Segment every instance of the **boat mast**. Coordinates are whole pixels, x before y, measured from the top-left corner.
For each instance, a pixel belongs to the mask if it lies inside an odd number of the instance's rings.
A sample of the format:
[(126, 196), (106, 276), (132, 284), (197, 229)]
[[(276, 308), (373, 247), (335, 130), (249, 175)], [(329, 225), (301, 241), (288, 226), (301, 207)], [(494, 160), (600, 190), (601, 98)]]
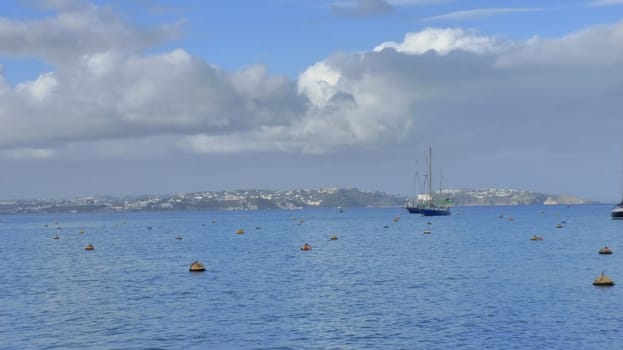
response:
[(418, 186), (418, 179), (419, 175), (418, 170), (418, 162), (416, 159), (415, 163), (415, 167), (416, 169), (414, 182), (415, 186), (415, 191), (414, 202), (413, 200), (414, 205), (417, 204), (419, 191)]
[(429, 154), (428, 161), (429, 165), (428, 174), (429, 174), (428, 179), (428, 189), (429, 199), (432, 203), (432, 149), (429, 145)]
[(443, 169), (440, 169), (440, 182), (439, 191), (439, 195), (442, 195), (442, 187), (443, 173)]
[[(623, 203), (623, 187), (622, 190), (621, 199), (620, 203)], [(622, 185), (623, 183), (623, 171), (621, 172), (622, 176)]]

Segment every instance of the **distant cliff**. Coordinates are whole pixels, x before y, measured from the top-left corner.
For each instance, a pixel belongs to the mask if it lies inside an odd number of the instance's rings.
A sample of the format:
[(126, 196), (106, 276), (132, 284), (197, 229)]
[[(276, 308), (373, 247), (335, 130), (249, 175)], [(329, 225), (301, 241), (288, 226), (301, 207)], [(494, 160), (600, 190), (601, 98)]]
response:
[(504, 189), (498, 189), (491, 188), (487, 189), (473, 189), (447, 190), (443, 191), (442, 196), (453, 199), (455, 205), (472, 206), (499, 205), (534, 205), (539, 204), (554, 205), (558, 204), (567, 205), (590, 204), (595, 202), (585, 200), (574, 196), (566, 195), (554, 195), (522, 190)]
[[(211, 191), (186, 193), (175, 195), (149, 195), (124, 198), (98, 197), (88, 197), (58, 200), (32, 200), (0, 201), (0, 213), (46, 213), (69, 212), (132, 211), (208, 210), (257, 210), (282, 209), (357, 207), (403, 207), (409, 199), (405, 196), (388, 194), (384, 192), (353, 189), (331, 189), (308, 189), (285, 191), (259, 190)], [(557, 204), (588, 204), (592, 202), (571, 196), (545, 194), (519, 190), (495, 189), (464, 189), (460, 190), (445, 190), (435, 197), (452, 199), (455, 205), (468, 206), (509, 205)]]

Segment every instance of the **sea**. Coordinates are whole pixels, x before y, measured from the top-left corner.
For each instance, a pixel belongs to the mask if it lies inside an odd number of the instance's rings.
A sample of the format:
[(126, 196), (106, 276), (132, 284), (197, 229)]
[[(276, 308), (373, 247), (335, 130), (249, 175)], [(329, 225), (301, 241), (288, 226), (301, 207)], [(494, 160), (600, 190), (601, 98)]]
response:
[[(0, 349), (588, 349), (623, 349), (623, 221), (611, 221), (609, 205), (559, 206), (455, 207), (448, 217), (422, 217), (398, 208), (353, 208), (257, 211), (97, 213), (0, 215)], [(591, 282), (604, 273), (617, 283), (611, 287), (596, 287)], [(197, 259), (207, 267), (205, 272), (189, 272), (189, 265)], [(606, 245), (615, 252), (611, 255), (597, 254)], [(304, 243), (312, 245), (312, 251), (299, 250)], [(543, 236), (543, 240), (531, 241), (533, 235)], [(95, 250), (85, 251), (85, 245), (92, 244)]]

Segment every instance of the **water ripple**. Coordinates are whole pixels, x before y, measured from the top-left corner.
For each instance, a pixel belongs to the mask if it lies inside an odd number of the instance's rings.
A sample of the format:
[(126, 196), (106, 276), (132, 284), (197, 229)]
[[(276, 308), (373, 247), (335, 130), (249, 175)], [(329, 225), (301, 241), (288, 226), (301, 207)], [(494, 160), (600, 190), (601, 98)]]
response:
[[(623, 270), (618, 251), (623, 252), (620, 223), (609, 220), (607, 206), (503, 208), (505, 213), (516, 218), (513, 223), (496, 218), (501, 208), (461, 208), (461, 215), (430, 220), (405, 214), (400, 221), (391, 223), (398, 209), (347, 209), (342, 215), (330, 210), (308, 210), (293, 212), (306, 220), (298, 226), (291, 211), (254, 212), (31, 215), (8, 217), (0, 226), (0, 262), (5, 269), (0, 277), (0, 348), (90, 349), (406, 349), (431, 348), (496, 349), (620, 347), (623, 299), (619, 287), (595, 288), (590, 283), (602, 270), (620, 280)], [(188, 273), (188, 265), (197, 258), (208, 266), (205, 273)], [(599, 256), (595, 251), (606, 243), (616, 251), (612, 256)], [(53, 240), (56, 226), (44, 227), (44, 223), (62, 222), (61, 240)], [(568, 222), (563, 231), (552, 228), (563, 218)], [(546, 237), (538, 243), (528, 240), (535, 233)], [(298, 249), (305, 241), (313, 245), (311, 252)], [(90, 242), (97, 248), (89, 253), (82, 248)], [(427, 227), (433, 227), (431, 236), (421, 234)], [(239, 227), (247, 229), (244, 235), (234, 234)], [(214, 217), (217, 223), (203, 225)], [(340, 240), (328, 240), (335, 233)]]

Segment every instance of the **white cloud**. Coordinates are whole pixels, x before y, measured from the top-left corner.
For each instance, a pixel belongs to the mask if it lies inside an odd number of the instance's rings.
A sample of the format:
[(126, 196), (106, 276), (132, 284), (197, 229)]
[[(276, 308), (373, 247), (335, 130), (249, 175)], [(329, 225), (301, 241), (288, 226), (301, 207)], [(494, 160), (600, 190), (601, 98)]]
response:
[[(623, 57), (623, 23), (594, 27), (559, 38), (511, 42), (459, 28), (429, 28), (406, 34), (403, 41), (382, 43), (369, 52), (335, 54), (311, 65), (294, 81), (282, 76), (271, 75), (265, 66), (255, 65), (231, 72), (203, 60), (180, 48), (155, 54), (140, 53), (142, 49), (163, 38), (160, 32), (134, 28), (107, 11), (89, 7), (86, 14), (79, 10), (34, 22), (2, 21), (0, 30), (0, 51), (14, 55), (30, 54), (48, 57), (66, 56), (68, 60), (54, 60), (54, 71), (13, 87), (0, 82), (0, 150), (18, 150), (14, 155), (28, 156), (25, 150), (52, 150), (55, 156), (70, 155), (76, 157), (81, 153), (120, 158), (179, 152), (216, 153), (262, 152), (323, 153), (337, 149), (375, 147), (397, 147), (404, 143), (430, 143), (440, 139), (447, 148), (488, 150), (497, 147), (545, 147), (563, 149), (564, 141), (575, 142), (570, 147), (580, 147), (586, 137), (583, 132), (596, 124), (610, 126), (602, 132), (609, 137), (616, 127), (613, 111), (621, 110), (621, 76)], [(45, 43), (47, 32), (69, 33), (70, 40), (97, 40), (60, 53), (64, 47)], [(559, 135), (556, 144), (550, 141), (551, 133), (560, 133), (560, 120), (553, 117), (564, 116), (563, 122), (573, 128)], [(93, 33), (92, 23), (117, 30)], [(30, 43), (14, 44), (27, 36)], [(130, 39), (121, 45), (118, 38), (126, 36)], [(30, 151), (32, 155), (49, 153)]]
[(423, 21), (454, 20), (469, 20), (478, 19), (508, 14), (534, 12), (543, 11), (543, 8), (483, 8), (479, 9), (476, 9), (457, 11), (435, 16), (426, 17), (421, 19)]
[(10, 92), (10, 87), (5, 78), (4, 73), (4, 67), (1, 63), (0, 65), (0, 95), (4, 94), (5, 93)]
[[(348, 97), (350, 103), (341, 105), (335, 114), (320, 113), (306, 124), (318, 136), (323, 128), (331, 135), (336, 129), (345, 132), (338, 137), (323, 138), (327, 145), (348, 145), (347, 140), (353, 145), (387, 145), (412, 139), (421, 144), (443, 142), (443, 147), (478, 148), (478, 152), (489, 152), (500, 147), (542, 150), (547, 149), (551, 152), (573, 152), (589, 146), (584, 141), (590, 139), (586, 131), (596, 129), (614, 139), (612, 128), (617, 123), (612, 112), (622, 107), (620, 74), (623, 68), (622, 23), (613, 25), (597, 26), (557, 39), (533, 39), (523, 42), (510, 42), (459, 29), (443, 29), (429, 28), (417, 33), (408, 33), (402, 43), (385, 43), (375, 48), (374, 52), (349, 55), (336, 55), (314, 65), (299, 78), (299, 90), (321, 107), (334, 96)], [(331, 124), (324, 122), (331, 116)]]
[(522, 43), (511, 46), (497, 57), (497, 65), (501, 67), (508, 67), (521, 65), (542, 66), (549, 66), (554, 69), (561, 66), (575, 66), (580, 71), (593, 68), (600, 69), (612, 65), (620, 65), (623, 57), (623, 22), (616, 25), (608, 25), (594, 26), (581, 31), (570, 34), (561, 38), (553, 39), (546, 39), (535, 37)]
[(179, 29), (177, 25), (168, 25), (147, 29), (139, 29), (124, 22), (120, 16), (106, 8), (83, 2), (65, 1), (49, 1), (47, 7), (54, 9), (60, 9), (56, 16), (40, 19), (23, 21), (0, 18), (0, 54), (20, 56), (34, 56), (60, 68), (65, 66), (70, 67), (78, 59), (87, 54), (110, 51), (118, 51), (135, 53), (174, 37), (178, 35)]
[(337, 92), (336, 85), (340, 78), (340, 72), (334, 70), (324, 62), (319, 62), (306, 69), (298, 78), (298, 93), (306, 95), (316, 107), (324, 107), (335, 94)]
[(56, 75), (52, 72), (40, 75), (35, 81), (26, 82), (18, 84), (16, 88), (17, 92), (25, 94), (37, 102), (41, 102), (50, 96), (58, 86), (58, 81), (55, 76)]
[(494, 38), (476, 35), (468, 32), (460, 28), (448, 28), (444, 29), (436, 28), (427, 28), (419, 32), (413, 33), (406, 33), (403, 43), (390, 42), (382, 43), (373, 49), (378, 52), (388, 48), (401, 52), (412, 54), (423, 54), (431, 50), (443, 55), (455, 50), (462, 50), (477, 53), (485, 53), (496, 49), (496, 43)]
[(89, 72), (93, 74), (96, 78), (100, 78), (104, 75), (111, 73), (119, 64), (123, 57), (118, 53), (110, 51), (100, 52), (85, 54), (82, 57), (82, 63)]

